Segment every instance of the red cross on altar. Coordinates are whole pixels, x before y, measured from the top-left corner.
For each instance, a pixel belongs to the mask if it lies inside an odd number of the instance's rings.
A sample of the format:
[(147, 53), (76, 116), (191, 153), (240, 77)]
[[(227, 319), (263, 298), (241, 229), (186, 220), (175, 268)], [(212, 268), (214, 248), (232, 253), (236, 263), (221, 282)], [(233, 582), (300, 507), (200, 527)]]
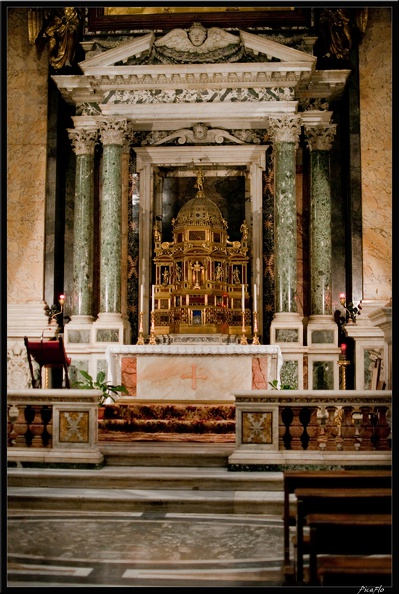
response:
[(194, 363), (192, 366), (192, 371), (191, 375), (182, 375), (181, 378), (184, 379), (191, 379), (192, 381), (192, 386), (191, 386), (193, 390), (196, 390), (197, 386), (196, 381), (198, 379), (206, 380), (208, 376), (196, 376), (196, 367), (197, 367)]

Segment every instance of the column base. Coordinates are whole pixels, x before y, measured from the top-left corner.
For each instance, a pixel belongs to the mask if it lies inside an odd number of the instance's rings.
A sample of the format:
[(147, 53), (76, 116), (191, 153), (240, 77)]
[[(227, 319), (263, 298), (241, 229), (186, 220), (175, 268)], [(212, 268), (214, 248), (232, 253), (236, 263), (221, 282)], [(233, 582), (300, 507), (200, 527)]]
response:
[(73, 315), (70, 322), (64, 326), (64, 343), (66, 347), (73, 345), (74, 348), (79, 345), (86, 346), (91, 344), (91, 335), (94, 317), (89, 315)]
[(131, 329), (128, 320), (123, 317), (121, 313), (99, 313), (97, 320), (93, 323), (91, 339), (92, 343), (98, 346), (111, 343), (114, 344), (131, 344)]
[(296, 346), (298, 347), (303, 346), (303, 324), (302, 317), (297, 313), (288, 313), (284, 312), (282, 313), (276, 313), (270, 327), (270, 344), (278, 344), (281, 346)]
[(339, 368), (338, 364), (340, 349), (338, 346), (338, 327), (332, 315), (313, 315), (309, 317), (307, 330), (308, 354), (308, 389), (313, 390), (339, 390)]

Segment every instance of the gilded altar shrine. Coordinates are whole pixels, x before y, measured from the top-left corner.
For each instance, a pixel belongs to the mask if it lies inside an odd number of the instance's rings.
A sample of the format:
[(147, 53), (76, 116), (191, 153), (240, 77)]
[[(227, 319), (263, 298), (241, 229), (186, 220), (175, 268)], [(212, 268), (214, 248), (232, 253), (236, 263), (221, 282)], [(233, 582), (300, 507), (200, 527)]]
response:
[(204, 194), (204, 173), (202, 169), (195, 170), (197, 194), (194, 198), (186, 202), (172, 221), (172, 241), (163, 241), (159, 220), (155, 222), (153, 231), (154, 247), (154, 257), (153, 261), (155, 278), (152, 308), (154, 335), (169, 335), (192, 334), (229, 336), (234, 343), (239, 334), (247, 334), (251, 332), (251, 311), (249, 307), (248, 262), (248, 227), (245, 220), (241, 226), (241, 241), (230, 241), (228, 233), (228, 225), (217, 205)]

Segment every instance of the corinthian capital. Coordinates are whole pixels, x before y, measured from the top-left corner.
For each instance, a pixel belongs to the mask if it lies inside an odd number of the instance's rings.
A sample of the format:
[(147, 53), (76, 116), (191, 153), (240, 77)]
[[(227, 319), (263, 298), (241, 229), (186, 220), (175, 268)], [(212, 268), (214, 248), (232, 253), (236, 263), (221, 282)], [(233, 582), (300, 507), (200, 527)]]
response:
[(295, 143), (296, 149), (298, 146), (300, 133), (301, 131), (301, 120), (299, 116), (295, 115), (284, 115), (276, 117), (270, 116), (269, 121), (273, 140), (275, 143), (288, 142)]
[(127, 121), (124, 119), (108, 119), (104, 120), (97, 120), (98, 125), (100, 129), (101, 140), (104, 145), (108, 145), (112, 144), (123, 145), (125, 140), (125, 136), (127, 129)]
[(321, 150), (330, 151), (334, 142), (336, 131), (336, 124), (332, 124), (326, 125), (319, 124), (316, 126), (305, 126), (304, 129), (305, 133), (305, 137), (308, 147), (310, 151), (315, 150)]
[(94, 151), (95, 143), (97, 139), (97, 129), (67, 129), (68, 134), (74, 151), (76, 155), (93, 155)]

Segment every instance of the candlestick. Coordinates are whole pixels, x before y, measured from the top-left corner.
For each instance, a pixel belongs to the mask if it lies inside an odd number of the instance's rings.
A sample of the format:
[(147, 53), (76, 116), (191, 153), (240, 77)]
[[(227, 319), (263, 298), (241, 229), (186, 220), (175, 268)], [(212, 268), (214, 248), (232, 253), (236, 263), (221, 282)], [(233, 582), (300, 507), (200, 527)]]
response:
[(257, 313), (257, 287), (255, 283), (254, 286), (254, 313)]
[(140, 315), (139, 334), (137, 345), (144, 345), (143, 328), (143, 312), (141, 311), (139, 315)]
[(242, 288), (242, 312), (245, 312), (245, 288), (243, 283)]
[(258, 333), (257, 313), (255, 310), (253, 314), (254, 320), (254, 334), (252, 342), (253, 345), (259, 345), (260, 343), (259, 338), (257, 333)]
[(151, 321), (150, 338), (149, 343), (150, 345), (154, 345), (156, 344), (155, 335), (155, 315), (153, 310), (151, 313)]
[(151, 311), (154, 312), (155, 299), (155, 295), (154, 290), (155, 292), (154, 285), (152, 285), (152, 307)]
[(144, 287), (145, 286), (141, 285), (141, 291), (140, 308), (140, 312), (143, 312), (143, 303), (144, 291)]
[(246, 336), (245, 316), (245, 311), (243, 309), (242, 316), (242, 336), (240, 342), (240, 344), (244, 345), (248, 344), (248, 342)]

